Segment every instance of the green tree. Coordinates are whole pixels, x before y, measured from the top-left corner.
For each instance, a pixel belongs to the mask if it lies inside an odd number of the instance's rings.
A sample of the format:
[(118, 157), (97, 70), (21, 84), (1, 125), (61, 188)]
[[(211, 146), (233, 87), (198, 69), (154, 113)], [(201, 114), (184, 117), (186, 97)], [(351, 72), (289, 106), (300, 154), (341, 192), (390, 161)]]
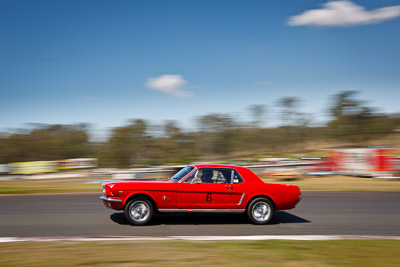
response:
[(0, 152), (3, 163), (44, 160), (58, 160), (60, 159), (86, 157), (90, 154), (90, 149), (87, 131), (87, 125), (83, 124), (79, 125), (33, 125), (34, 128), (29, 130), (25, 130), (19, 133), (12, 134), (2, 139), (2, 148)]
[(198, 119), (198, 123), (201, 130), (198, 132), (197, 147), (197, 153), (200, 155), (224, 155), (228, 154), (231, 150), (235, 142), (235, 137), (234, 135), (237, 125), (234, 120), (234, 119), (227, 115), (221, 114), (212, 114), (203, 116)]
[(258, 105), (251, 105), (249, 108), (249, 112), (252, 119), (251, 124), (252, 127), (256, 128), (260, 128), (264, 122), (266, 111), (267, 110), (265, 105), (261, 105), (257, 104)]
[(113, 129), (111, 136), (107, 143), (104, 153), (101, 157), (106, 162), (104, 164), (119, 167), (129, 167), (135, 164), (141, 164), (145, 162), (147, 158), (148, 151), (146, 150), (149, 143), (149, 138), (146, 133), (147, 127), (147, 123), (143, 120), (138, 119), (133, 121), (129, 125), (122, 127), (120, 127)]
[(281, 117), (283, 122), (285, 126), (292, 126), (296, 125), (301, 114), (298, 111), (301, 101), (298, 97), (282, 97), (276, 102), (279, 107), (281, 107)]
[(391, 133), (397, 126), (395, 122), (391, 117), (384, 114), (379, 114), (375, 108), (366, 106), (365, 101), (361, 101), (355, 97), (359, 93), (355, 91), (345, 91), (334, 95), (332, 105), (330, 109), (330, 113), (333, 118), (328, 124), (331, 134), (335, 139), (346, 141), (356, 145), (365, 145), (367, 140), (375, 139), (381, 136)]

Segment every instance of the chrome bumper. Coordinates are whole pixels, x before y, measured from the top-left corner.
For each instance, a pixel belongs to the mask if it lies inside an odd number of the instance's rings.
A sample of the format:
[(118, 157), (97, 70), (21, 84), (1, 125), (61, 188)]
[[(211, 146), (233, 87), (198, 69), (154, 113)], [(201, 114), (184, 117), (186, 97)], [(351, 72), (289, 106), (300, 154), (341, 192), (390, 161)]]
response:
[(102, 196), (99, 198), (105, 201), (112, 202), (121, 202), (123, 201), (119, 199), (115, 199), (104, 197), (106, 196)]

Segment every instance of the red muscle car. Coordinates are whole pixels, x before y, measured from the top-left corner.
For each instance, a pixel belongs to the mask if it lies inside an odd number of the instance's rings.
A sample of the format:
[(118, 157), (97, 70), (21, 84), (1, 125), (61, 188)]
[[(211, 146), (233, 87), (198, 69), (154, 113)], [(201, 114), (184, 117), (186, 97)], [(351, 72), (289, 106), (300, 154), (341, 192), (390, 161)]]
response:
[(118, 210), (123, 210), (128, 221), (134, 225), (143, 225), (149, 222), (154, 212), (165, 213), (246, 213), (251, 222), (255, 224), (267, 224), (273, 216), (275, 210), (284, 210), (294, 208), (301, 198), (301, 192), (298, 186), (277, 184), (265, 183), (247, 168), (231, 165), (209, 164), (195, 164), (183, 168), (169, 179), (164, 181), (137, 181), (109, 182), (103, 184), (103, 191), (104, 195), (100, 197), (107, 208)]

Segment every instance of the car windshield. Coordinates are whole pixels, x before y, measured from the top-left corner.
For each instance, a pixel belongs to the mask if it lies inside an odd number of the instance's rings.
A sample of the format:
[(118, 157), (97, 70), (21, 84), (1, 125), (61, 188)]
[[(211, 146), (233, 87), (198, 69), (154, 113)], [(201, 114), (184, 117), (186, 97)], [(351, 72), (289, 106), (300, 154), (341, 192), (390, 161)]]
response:
[(194, 167), (192, 166), (186, 166), (186, 167), (182, 169), (172, 176), (170, 180), (175, 181), (179, 181), (194, 169)]

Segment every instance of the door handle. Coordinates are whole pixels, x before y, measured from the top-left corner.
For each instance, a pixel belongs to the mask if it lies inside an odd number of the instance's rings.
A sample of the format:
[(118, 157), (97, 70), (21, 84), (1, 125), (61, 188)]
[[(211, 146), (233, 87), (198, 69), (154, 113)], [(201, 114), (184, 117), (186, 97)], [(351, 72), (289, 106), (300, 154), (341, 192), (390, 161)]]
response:
[(230, 190), (234, 189), (233, 188), (232, 185), (225, 185), (226, 188)]

